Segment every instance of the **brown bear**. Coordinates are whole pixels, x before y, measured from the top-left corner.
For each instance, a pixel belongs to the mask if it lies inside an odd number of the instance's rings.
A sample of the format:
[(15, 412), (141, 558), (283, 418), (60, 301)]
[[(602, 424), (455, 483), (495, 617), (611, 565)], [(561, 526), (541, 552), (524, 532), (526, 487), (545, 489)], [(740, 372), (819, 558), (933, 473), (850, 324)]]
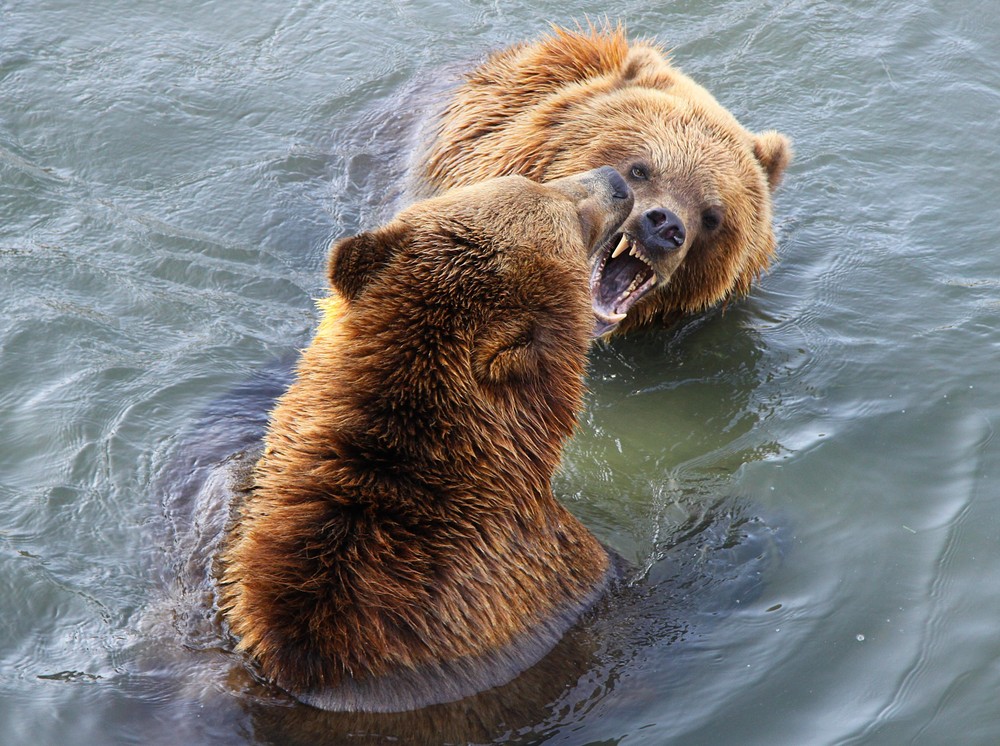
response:
[(274, 408), (249, 494), (235, 512), (221, 558), (220, 606), (229, 629), (261, 675), (303, 701), (323, 709), (377, 712), (401, 711), (461, 698), (508, 681), (543, 657), (602, 592), (613, 573), (608, 551), (553, 497), (550, 482), (581, 406), (586, 354), (593, 325), (588, 278), (590, 253), (618, 230), (632, 209), (633, 197), (621, 175), (607, 167), (541, 185), (518, 175), (487, 181), (411, 206), (382, 228), (335, 243), (329, 265), (331, 294), (315, 337), (299, 361), (293, 382)]
[(703, 88), (671, 65), (660, 48), (645, 41), (629, 43), (622, 26), (575, 32), (557, 28), (549, 36), (493, 54), (458, 86), (433, 130), (413, 190), (423, 197), (456, 186), (506, 174), (520, 174), (541, 182), (602, 165), (611, 165), (626, 177), (635, 194), (635, 208), (620, 233), (595, 253), (592, 262), (593, 307), (597, 318), (597, 335), (674, 322), (686, 314), (700, 311), (749, 290), (752, 282), (767, 268), (775, 250), (770, 198), (792, 156), (788, 139), (777, 132), (750, 133)]

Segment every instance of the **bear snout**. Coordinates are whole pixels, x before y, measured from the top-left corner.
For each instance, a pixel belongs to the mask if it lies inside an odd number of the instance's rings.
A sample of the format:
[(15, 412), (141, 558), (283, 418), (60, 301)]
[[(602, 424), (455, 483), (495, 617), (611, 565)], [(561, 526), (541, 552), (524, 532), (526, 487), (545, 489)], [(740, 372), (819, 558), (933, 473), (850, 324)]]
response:
[(672, 251), (682, 246), (686, 238), (684, 223), (676, 214), (665, 208), (652, 208), (641, 215), (639, 223), (639, 238), (645, 247), (656, 250), (667, 251)]
[(632, 197), (632, 191), (624, 179), (616, 169), (610, 166), (604, 166), (598, 169), (598, 170), (606, 179), (611, 190), (611, 198), (617, 200), (626, 200)]

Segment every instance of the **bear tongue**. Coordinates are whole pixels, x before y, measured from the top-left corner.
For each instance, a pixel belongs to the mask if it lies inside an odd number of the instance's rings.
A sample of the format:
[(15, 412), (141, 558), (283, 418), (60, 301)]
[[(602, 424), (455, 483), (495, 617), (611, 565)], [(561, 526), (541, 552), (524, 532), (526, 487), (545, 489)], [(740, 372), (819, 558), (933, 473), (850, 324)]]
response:
[(600, 275), (597, 290), (597, 296), (604, 308), (613, 310), (617, 314), (625, 314), (628, 310), (645, 292), (651, 288), (655, 280), (655, 274), (652, 268), (641, 255), (641, 249), (632, 244), (628, 255), (624, 255), (624, 239), (607, 260)]
[(596, 319), (594, 337), (600, 336), (612, 329), (625, 318), (628, 311), (656, 282), (656, 275), (646, 257), (643, 247), (631, 236), (623, 232), (610, 240), (597, 254), (591, 277), (592, 304)]

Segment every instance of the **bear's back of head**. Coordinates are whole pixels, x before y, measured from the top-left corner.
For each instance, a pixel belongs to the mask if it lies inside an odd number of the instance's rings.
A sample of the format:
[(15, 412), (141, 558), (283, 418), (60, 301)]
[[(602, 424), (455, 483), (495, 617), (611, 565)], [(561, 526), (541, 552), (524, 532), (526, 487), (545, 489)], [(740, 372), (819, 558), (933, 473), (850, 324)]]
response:
[(470, 445), (463, 424), (477, 431), (489, 426), (495, 436), (513, 428), (526, 443), (536, 434), (543, 437), (531, 447), (541, 459), (569, 434), (579, 402), (591, 314), (585, 278), (587, 257), (574, 204), (544, 186), (519, 177), (509, 177), (462, 189), (415, 205), (383, 227), (335, 243), (328, 266), (330, 285), (346, 306), (338, 339), (340, 376), (368, 395), (356, 399), (367, 412), (381, 412), (398, 425), (409, 424), (394, 441), (400, 447), (418, 446), (421, 455), (428, 455), (428, 440), (437, 431), (450, 442), (438, 444), (441, 457), (450, 462)]

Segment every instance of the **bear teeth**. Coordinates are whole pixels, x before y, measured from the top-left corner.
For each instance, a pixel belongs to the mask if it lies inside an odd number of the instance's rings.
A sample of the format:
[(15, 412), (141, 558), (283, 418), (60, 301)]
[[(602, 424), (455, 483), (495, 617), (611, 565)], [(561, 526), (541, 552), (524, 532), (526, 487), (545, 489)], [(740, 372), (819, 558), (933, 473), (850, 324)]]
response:
[(643, 262), (652, 269), (652, 265), (641, 245), (642, 244), (634, 243), (633, 248), (631, 255)]
[(641, 245), (630, 235), (623, 233), (617, 245), (610, 254), (606, 256), (605, 262), (609, 261), (618, 257), (628, 251), (629, 256), (636, 258), (652, 268), (652, 264), (647, 257)]
[(619, 243), (611, 254), (612, 259), (616, 258), (622, 254), (628, 248), (632, 254), (633, 246), (631, 239), (627, 234), (623, 233)]
[(641, 261), (652, 269), (652, 264), (646, 254), (641, 244), (628, 234), (623, 233), (616, 247), (610, 253), (605, 255), (605, 263), (620, 256), (628, 250), (628, 255)]

